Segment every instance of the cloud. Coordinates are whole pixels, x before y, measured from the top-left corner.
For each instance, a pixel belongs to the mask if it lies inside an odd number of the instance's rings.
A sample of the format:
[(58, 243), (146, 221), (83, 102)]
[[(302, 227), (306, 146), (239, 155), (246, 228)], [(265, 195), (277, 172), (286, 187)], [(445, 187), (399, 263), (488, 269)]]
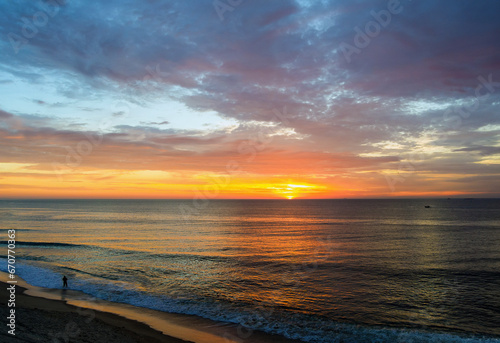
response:
[(474, 147), (470, 147), (458, 149), (453, 150), (453, 151), (458, 152), (462, 151), (469, 152), (478, 152), (480, 155), (485, 156), (500, 154), (500, 147), (486, 146), (472, 146)]
[[(428, 151), (428, 160), (420, 166), (431, 173), (446, 173), (455, 168), (467, 173), (496, 173), (495, 169), (477, 164), (483, 156), (496, 155), (500, 141), (498, 130), (480, 130), (485, 127), (499, 125), (500, 95), (500, 48), (497, 42), (500, 28), (496, 15), (500, 9), (497, 1), (401, 1), (401, 12), (391, 16), (390, 22), (347, 62), (340, 48), (342, 43), (355, 44), (356, 29), (365, 30), (366, 24), (375, 20), (372, 13), (387, 10), (387, 2), (371, 0), (310, 2), (306, 1), (274, 2), (261, 0), (245, 2), (224, 14), (224, 22), (220, 20), (211, 2), (113, 0), (104, 2), (71, 1), (57, 7), (40, 9), (40, 5), (32, 2), (4, 2), (0, 4), (0, 70), (6, 81), (15, 80), (14, 84), (0, 81), (1, 87), (13, 87), (19, 81), (39, 86), (40, 94), (33, 94), (31, 101), (57, 112), (57, 117), (76, 109), (91, 122), (114, 102), (124, 99), (149, 110), (164, 99), (175, 100), (201, 116), (205, 113), (235, 120), (238, 124), (225, 130), (179, 130), (174, 127), (173, 113), (158, 112), (148, 118), (141, 112), (133, 113), (142, 120), (131, 125), (127, 111), (108, 111), (118, 124), (102, 134), (103, 142), (84, 159), (87, 166), (95, 168), (139, 168), (218, 171), (232, 158), (249, 159), (250, 153), (239, 154), (238, 149), (246, 142), (255, 142), (249, 149), (258, 155), (245, 168), (250, 173), (272, 174), (280, 172), (322, 174), (373, 172), (380, 176), (385, 170), (398, 167), (406, 154)], [(90, 124), (77, 130), (74, 122), (59, 123), (55, 113), (49, 118), (36, 116), (32, 108), (16, 109), (5, 106), (9, 112), (0, 112), (4, 159), (37, 163), (66, 160), (65, 146), (74, 147), (87, 136), (101, 134)], [(30, 18), (41, 9), (48, 14), (46, 25), (33, 26), (36, 31), (17, 52), (12, 46), (11, 33), (23, 37), (26, 27), (21, 18)], [(51, 88), (60, 98), (53, 100), (41, 90)], [(276, 116), (285, 106), (287, 110), (284, 117)], [(258, 143), (273, 136), (269, 144)], [(294, 132), (288, 136), (276, 132)], [(481, 86), (480, 98), (475, 92)]]
[(5, 119), (12, 118), (13, 116), (12, 114), (4, 111), (0, 110), (0, 118)]
[(167, 125), (171, 123), (168, 121), (162, 121), (160, 122), (146, 122), (143, 124), (148, 125)]
[[(42, 67), (70, 71), (82, 77), (82, 81), (104, 77), (116, 82), (139, 86), (146, 80), (193, 90), (195, 94), (186, 98), (187, 103), (195, 107), (215, 110), (234, 118), (241, 108), (244, 116), (252, 116), (259, 104), (292, 103), (321, 112), (328, 111), (328, 106), (320, 99), (332, 92), (324, 87), (342, 83), (343, 88), (363, 95), (370, 94), (386, 97), (437, 95), (460, 97), (474, 90), (479, 75), (487, 75), (498, 68), (494, 58), (498, 25), (492, 13), (500, 8), (495, 1), (476, 3), (460, 0), (452, 6), (445, 3), (401, 1), (402, 12), (394, 15), (391, 21), (351, 63), (347, 63), (338, 49), (342, 42), (351, 42), (355, 35), (354, 27), (362, 27), (373, 18), (370, 12), (384, 10), (386, 5), (376, 1), (354, 2), (340, 1), (304, 6), (292, 3), (272, 3), (259, 1), (243, 5), (227, 14), (227, 21), (221, 25), (211, 4), (201, 3), (194, 6), (178, 2), (157, 3), (132, 1), (87, 3), (76, 1), (67, 4), (30, 40), (24, 51), (35, 54)], [(5, 4), (3, 32), (22, 30), (20, 18), (36, 12), (36, 5)], [(29, 62), (27, 54), (13, 55), (12, 49), (5, 49), (3, 57), (11, 57), (10, 67), (16, 69)], [(427, 17), (425, 21), (414, 21), (416, 14)], [(448, 20), (441, 20), (445, 12)], [(203, 32), (210, 33), (208, 40)]]
[(370, 168), (377, 165), (398, 161), (397, 157), (390, 156), (373, 158), (360, 157), (349, 153), (333, 154), (318, 151), (294, 150), (284, 147), (278, 149), (276, 144), (272, 145), (257, 141), (236, 139), (217, 135), (205, 138), (193, 135), (186, 131), (162, 130), (145, 127), (116, 126), (117, 132), (104, 134), (90, 131), (77, 131), (31, 126), (29, 122), (17, 117), (23, 123), (15, 127), (8, 127), (0, 132), (1, 154), (0, 161), (4, 162), (50, 164), (54, 163), (71, 165), (78, 164), (78, 167), (103, 169), (114, 168), (137, 170), (147, 169), (152, 170), (192, 170), (218, 172), (223, 171), (228, 161), (235, 159), (240, 161), (246, 172), (260, 174), (268, 174), (279, 173), (283, 171), (300, 174), (312, 169), (316, 173), (324, 173), (334, 170), (357, 169)]

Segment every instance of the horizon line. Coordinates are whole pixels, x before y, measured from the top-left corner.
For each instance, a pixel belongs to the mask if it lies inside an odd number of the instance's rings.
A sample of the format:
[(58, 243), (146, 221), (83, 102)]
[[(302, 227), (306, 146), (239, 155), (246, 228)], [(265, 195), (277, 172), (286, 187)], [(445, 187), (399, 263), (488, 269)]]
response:
[[(365, 197), (359, 198), (355, 197), (351, 198), (347, 197), (337, 198), (295, 198), (291, 199), (281, 198), (223, 198), (203, 199), (208, 201), (217, 200), (273, 200), (286, 201), (309, 200), (381, 200), (404, 199), (476, 199), (500, 199), (500, 195), (496, 195), (491, 197), (476, 197), (472, 196), (460, 197), (452, 196), (446, 197), (434, 197), (408, 196), (376, 197)], [(0, 201), (27, 200), (188, 200), (201, 200), (196, 198), (0, 198)]]

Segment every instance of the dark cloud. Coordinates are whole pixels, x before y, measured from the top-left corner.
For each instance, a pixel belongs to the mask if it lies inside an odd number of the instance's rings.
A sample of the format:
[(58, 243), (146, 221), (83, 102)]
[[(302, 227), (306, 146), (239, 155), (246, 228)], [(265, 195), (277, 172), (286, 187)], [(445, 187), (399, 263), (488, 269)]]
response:
[(11, 118), (14, 116), (10, 113), (0, 110), (0, 118), (4, 119)]
[(171, 123), (168, 121), (162, 121), (160, 122), (149, 122), (143, 123), (146, 125), (167, 125)]
[[(134, 156), (126, 166), (134, 168), (150, 163), (158, 169), (170, 164), (192, 168), (197, 164), (211, 168), (222, 163), (246, 136), (258, 135), (265, 123), (275, 123), (277, 129), (291, 129), (297, 136), (276, 135), (271, 146), (261, 151), (261, 170), (274, 171), (283, 168), (303, 172), (308, 164), (312, 171), (324, 173), (352, 168), (397, 168), (401, 154), (428, 147), (440, 147), (444, 152), (421, 166), (426, 170), (442, 174), (451, 170), (489, 173), (492, 169), (476, 163), (481, 157), (498, 153), (499, 130), (484, 130), (487, 125), (500, 125), (500, 44), (499, 1), (489, 0), (400, 1), (401, 11), (392, 15), (386, 26), (347, 60), (341, 50), (343, 43), (354, 45), (358, 27), (363, 32), (374, 21), (373, 12), (386, 11), (388, 2), (375, 0), (307, 1), (246, 1), (225, 13), (222, 22), (211, 2), (118, 0), (89, 2), (78, 0), (43, 9), (35, 1), (0, 2), (0, 71), (27, 82), (43, 84), (49, 72), (60, 75), (56, 88), (67, 98), (101, 100), (103, 93), (147, 106), (147, 99), (169, 96), (198, 111), (212, 111), (224, 117), (237, 119), (240, 125), (226, 138), (219, 132), (209, 134), (147, 127), (168, 125), (168, 121), (143, 122), (141, 127), (117, 126), (114, 133), (107, 133), (101, 151), (122, 150), (113, 153), (115, 164)], [(42, 145), (52, 152), (50, 137), (62, 144), (77, 143), (86, 132), (72, 131), (33, 117), (29, 125), (1, 111), (0, 119), (17, 121), (2, 132), (5, 145), (2, 152), (20, 161), (29, 156), (40, 162), (44, 155), (28, 153), (29, 148), (39, 153)], [(25, 35), (29, 30), (22, 18), (30, 19), (40, 10), (47, 12), (47, 23), (33, 27), (29, 39)], [(14, 153), (14, 137), (23, 137), (31, 142), (22, 142), (19, 155)], [(112, 165), (111, 161), (96, 153), (94, 165)], [(172, 163), (180, 156), (198, 156), (196, 161)], [(286, 120), (273, 114), (285, 106), (287, 110)], [(270, 167), (279, 155), (284, 162), (281, 166)], [(114, 110), (112, 117), (123, 117), (126, 112)], [(294, 153), (304, 166), (293, 166)], [(479, 156), (465, 157), (457, 152), (472, 152)], [(382, 157), (359, 157), (371, 153)], [(48, 104), (43, 97), (35, 103)], [(391, 151), (389, 142), (399, 145)], [(102, 109), (86, 107), (89, 112)]]
[[(472, 2), (468, 1), (401, 1), (401, 13), (393, 14), (387, 26), (348, 63), (338, 49), (342, 43), (354, 44), (355, 26), (363, 29), (373, 18), (371, 13), (387, 10), (387, 3), (373, 0), (313, 3), (306, 7), (291, 3), (257, 1), (241, 5), (225, 15), (225, 21), (221, 23), (211, 2), (143, 2), (129, 1), (91, 2), (74, 1), (61, 8), (16, 55), (4, 41), (3, 58), (11, 68), (18, 70), (24, 64), (31, 64), (35, 55), (38, 66), (68, 70), (88, 79), (103, 77), (119, 82), (137, 85), (147, 80), (196, 90), (196, 95), (185, 100), (194, 107), (216, 110), (226, 115), (251, 117), (259, 105), (274, 104), (278, 101), (297, 104), (321, 113), (330, 112), (324, 98), (332, 91), (325, 87), (339, 84), (361, 95), (372, 94), (385, 97), (445, 96), (458, 97), (473, 93), (478, 77), (499, 71), (497, 40), (500, 28), (495, 15), (500, 9), (497, 1)], [(23, 34), (22, 16), (30, 18), (39, 10), (35, 3), (3, 3), (1, 32)]]
[(464, 148), (458, 149), (453, 150), (457, 152), (463, 151), (468, 152), (477, 152), (482, 155), (485, 156), (500, 154), (500, 147), (488, 146), (475, 146), (471, 147)]

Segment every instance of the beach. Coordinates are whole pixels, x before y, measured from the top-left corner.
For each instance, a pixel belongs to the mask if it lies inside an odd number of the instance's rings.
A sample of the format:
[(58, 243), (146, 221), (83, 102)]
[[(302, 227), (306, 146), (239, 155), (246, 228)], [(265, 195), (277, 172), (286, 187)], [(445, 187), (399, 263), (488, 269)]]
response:
[[(73, 342), (91, 342), (158, 343), (162, 342), (169, 343), (180, 343), (185, 341), (168, 336), (151, 328), (145, 324), (124, 318), (114, 314), (98, 311), (85, 311), (78, 307), (66, 304), (66, 302), (25, 295), (26, 288), (16, 286), (16, 304), (15, 311), (16, 317), (15, 336), (9, 334), (5, 328), (0, 333), (1, 341), (8, 342), (53, 342), (56, 338), (60, 342), (65, 342), (69, 340)], [(6, 303), (9, 296), (8, 284), (0, 282), (0, 308), (2, 319), (9, 316), (9, 309)]]

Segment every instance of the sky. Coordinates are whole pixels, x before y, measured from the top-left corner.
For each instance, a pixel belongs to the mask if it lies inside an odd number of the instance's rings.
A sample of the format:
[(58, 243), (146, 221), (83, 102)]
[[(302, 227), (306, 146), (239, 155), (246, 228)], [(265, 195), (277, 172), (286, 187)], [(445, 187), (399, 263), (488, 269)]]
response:
[(183, 198), (187, 199), (262, 198), (280, 199), (325, 198), (450, 197), (500, 197), (500, 26), (498, 1), (430, 0), (316, 0), (203, 0), (194, 1), (130, 0), (85, 1), (77, 0), (19, 1), (0, 2), (0, 198)]

